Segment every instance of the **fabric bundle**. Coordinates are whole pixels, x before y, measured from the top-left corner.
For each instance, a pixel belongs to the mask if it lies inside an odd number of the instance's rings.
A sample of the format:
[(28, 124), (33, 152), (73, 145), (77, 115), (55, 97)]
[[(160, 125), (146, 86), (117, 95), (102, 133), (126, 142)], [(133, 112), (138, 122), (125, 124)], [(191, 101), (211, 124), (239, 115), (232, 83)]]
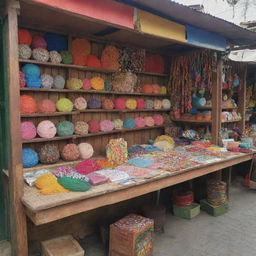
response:
[(37, 134), (42, 138), (53, 138), (56, 134), (57, 131), (55, 126), (54, 123), (48, 120), (43, 120), (45, 121), (42, 121), (38, 124), (37, 129)]
[(93, 55), (88, 55), (86, 59), (86, 66), (96, 68), (101, 68), (101, 64), (100, 61), (97, 56)]
[(71, 44), (71, 51), (73, 59), (73, 64), (77, 65), (86, 66), (87, 58), (91, 51), (91, 46), (89, 41), (84, 39), (80, 39), (76, 38), (78, 39), (74, 39)]
[(54, 102), (52, 100), (48, 99), (45, 99), (41, 101), (38, 104), (38, 112), (41, 113), (47, 114), (51, 114), (55, 112), (56, 112), (56, 106)]
[(137, 82), (137, 76), (134, 74), (130, 72), (121, 73), (119, 72), (120, 73), (115, 73), (114, 77), (113, 75), (112, 86), (112, 90), (116, 92), (133, 92)]
[(78, 146), (75, 144), (69, 144), (65, 145), (61, 152), (61, 156), (63, 160), (68, 161), (72, 161), (77, 160), (80, 156), (80, 154)]
[(34, 98), (28, 95), (21, 95), (20, 98), (20, 110), (21, 114), (33, 114), (37, 112), (37, 104)]
[(58, 162), (60, 158), (60, 153), (57, 147), (58, 146), (47, 144), (42, 147), (41, 148), (39, 152), (39, 158), (41, 163), (46, 164), (52, 164)]
[(32, 53), (32, 52), (31, 48), (27, 45), (23, 44), (19, 44), (19, 58), (22, 59), (29, 59), (31, 57)]
[(88, 134), (88, 130), (89, 128), (88, 124), (84, 121), (77, 121), (75, 124), (75, 129), (74, 127), (75, 131), (74, 129), (75, 134), (80, 135), (84, 135)]
[(106, 46), (102, 53), (102, 54), (101, 58), (102, 68), (107, 69), (118, 70), (120, 66), (118, 61), (119, 57), (119, 51), (116, 47), (112, 45), (107, 45), (109, 46)]

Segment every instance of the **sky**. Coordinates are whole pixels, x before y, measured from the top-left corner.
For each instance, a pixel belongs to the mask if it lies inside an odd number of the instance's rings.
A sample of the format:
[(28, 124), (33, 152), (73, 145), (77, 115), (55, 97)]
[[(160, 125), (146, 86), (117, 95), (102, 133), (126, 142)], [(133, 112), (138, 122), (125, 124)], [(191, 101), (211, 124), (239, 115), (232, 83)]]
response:
[(229, 6), (227, 2), (222, 0), (172, 0), (175, 2), (182, 3), (180, 4), (188, 5), (203, 4), (204, 6), (205, 12), (215, 16), (229, 21), (239, 25), (241, 23), (239, 22), (247, 21), (256, 20), (256, 0), (248, 0), (249, 2), (249, 7), (245, 18), (244, 15), (245, 0), (240, 0), (234, 8), (234, 15), (233, 12), (233, 8)]

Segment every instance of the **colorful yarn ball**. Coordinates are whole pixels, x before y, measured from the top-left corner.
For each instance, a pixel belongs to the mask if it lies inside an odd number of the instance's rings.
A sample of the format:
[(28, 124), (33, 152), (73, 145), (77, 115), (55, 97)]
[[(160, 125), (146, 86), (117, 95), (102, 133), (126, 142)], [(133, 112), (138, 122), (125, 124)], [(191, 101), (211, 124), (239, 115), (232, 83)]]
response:
[(19, 84), (20, 88), (21, 88), (25, 87), (26, 83), (25, 78), (25, 74), (23, 72), (19, 71)]
[(56, 112), (56, 106), (54, 102), (52, 100), (48, 99), (45, 99), (41, 101), (38, 104), (38, 112), (41, 113), (47, 114), (51, 114)]
[(132, 118), (125, 118), (123, 122), (123, 127), (126, 128), (131, 129), (136, 127), (135, 120)]
[(46, 49), (40, 48), (37, 48), (33, 49), (32, 55), (35, 60), (42, 62), (47, 62), (49, 59), (49, 53)]
[(57, 34), (52, 33), (48, 33), (45, 35), (45, 39), (47, 43), (47, 49), (50, 51), (54, 51), (52, 50), (59, 51), (66, 51), (68, 48), (68, 40), (67, 36), (65, 36)]
[(64, 89), (65, 85), (65, 81), (64, 77), (60, 75), (56, 75), (54, 78), (53, 84), (53, 88), (58, 89)]
[(102, 67), (102, 68), (107, 69), (118, 70), (120, 66), (118, 59), (119, 59), (119, 51), (115, 46), (109, 45), (110, 46), (106, 46), (102, 53), (101, 59)]
[(163, 109), (170, 109), (171, 107), (171, 103), (169, 99), (163, 99), (162, 102)]
[(31, 48), (27, 45), (23, 44), (19, 44), (19, 58), (22, 59), (29, 59), (31, 57), (32, 53), (32, 52)]
[(100, 109), (101, 107), (101, 101), (95, 98), (90, 98), (88, 101), (88, 108), (91, 109)]
[(50, 61), (53, 63), (57, 63), (58, 64), (62, 62), (62, 58), (60, 54), (56, 51), (50, 51), (49, 54)]
[(86, 99), (82, 97), (79, 97), (75, 99), (74, 105), (77, 110), (85, 110), (87, 107), (87, 103)]
[(154, 102), (154, 109), (161, 109), (162, 107), (162, 101), (158, 99), (155, 99)]
[(165, 86), (161, 86), (161, 94), (167, 94), (167, 88)]
[(30, 148), (24, 148), (22, 151), (23, 167), (26, 168), (32, 167), (38, 164), (39, 160), (39, 158), (37, 152)]
[(136, 98), (137, 105), (137, 109), (144, 109), (145, 107), (145, 100), (142, 98), (138, 98), (137, 100)]
[(71, 177), (68, 177), (64, 176), (62, 177), (57, 179), (58, 183), (66, 189), (71, 191), (78, 192), (83, 192), (88, 191), (91, 187), (91, 186), (87, 181)]
[(88, 124), (84, 121), (77, 121), (75, 124), (75, 134), (80, 135), (84, 135), (88, 134), (88, 130), (89, 128)]
[(56, 131), (57, 131), (55, 126), (54, 123), (48, 120), (43, 120), (45, 121), (42, 121), (38, 124), (37, 128), (37, 132), (40, 137), (45, 138), (52, 138), (56, 135)]
[(100, 122), (100, 130), (103, 132), (108, 132), (113, 130), (114, 128), (114, 123), (112, 121), (108, 120), (104, 120)]
[(107, 99), (107, 98), (103, 100), (102, 104), (102, 108), (107, 110), (111, 110), (114, 109), (114, 103), (111, 99)]
[(112, 87), (112, 83), (109, 81), (104, 81), (104, 90), (107, 91), (111, 91)]
[(20, 110), (21, 114), (33, 114), (37, 112), (37, 104), (34, 98), (28, 95), (23, 95), (21, 96), (20, 97)]
[(23, 140), (30, 140), (35, 138), (37, 134), (35, 125), (31, 122), (27, 121), (21, 123), (21, 136)]
[(126, 100), (126, 108), (132, 110), (136, 109), (137, 105), (137, 101), (134, 99), (130, 98)]
[(151, 116), (147, 116), (145, 117), (144, 118), (145, 126), (151, 127), (154, 126), (154, 120)]
[(145, 122), (143, 117), (136, 117), (135, 120), (136, 128), (141, 128), (145, 127)]
[(65, 121), (60, 121), (60, 122), (56, 124), (57, 132), (58, 136), (69, 136), (73, 135), (74, 131), (74, 126), (72, 122), (64, 120)]
[(82, 88), (83, 86), (83, 81), (81, 79), (75, 78), (70, 78), (72, 79), (68, 79), (67, 82), (67, 88), (71, 90), (78, 90)]
[(87, 91), (91, 89), (91, 85), (90, 80), (85, 78), (84, 80), (83, 78), (83, 88), (86, 92)]
[(122, 92), (129, 93), (133, 92), (137, 82), (137, 78), (136, 74), (129, 72), (117, 72), (113, 75), (112, 84), (112, 90), (116, 92)]
[(161, 92), (161, 87), (157, 84), (153, 84), (152, 87), (153, 93), (156, 94), (160, 94)]
[(81, 39), (77, 38), (78, 39), (74, 39), (71, 44), (71, 49), (72, 55), (77, 55), (77, 54), (81, 56), (86, 57), (90, 54), (91, 50), (91, 45), (89, 41), (85, 39)]
[(90, 82), (92, 89), (97, 90), (104, 90), (104, 80), (100, 77), (92, 77), (94, 78), (90, 79)]
[(53, 87), (53, 77), (51, 75), (47, 74), (42, 74), (41, 76), (41, 80), (42, 88), (44, 88), (49, 89)]
[(73, 161), (79, 159), (80, 155), (79, 149), (77, 145), (75, 144), (67, 144), (67, 146), (66, 144), (61, 152), (61, 156), (63, 160), (68, 161)]
[(148, 109), (153, 109), (154, 107), (154, 101), (149, 99), (148, 98), (145, 102), (145, 108)]
[(119, 130), (117, 129), (122, 129), (123, 127), (123, 121), (120, 119), (116, 119), (112, 122), (114, 122), (114, 124), (115, 129)]
[(68, 51), (61, 51), (60, 54), (62, 59), (62, 63), (67, 64), (72, 64), (73, 60), (72, 58), (72, 54)]
[(88, 57), (78, 54), (72, 54), (72, 58), (74, 66), (75, 65), (82, 66), (86, 66), (86, 58)]
[(73, 104), (69, 99), (65, 98), (62, 98), (58, 100), (56, 104), (56, 107), (59, 112), (71, 112), (73, 109)]
[(44, 164), (52, 164), (58, 162), (60, 158), (60, 153), (57, 147), (58, 146), (47, 144), (40, 148), (39, 154), (40, 162)]
[(86, 61), (86, 66), (97, 68), (101, 68), (101, 64), (100, 61), (97, 56), (93, 55), (88, 55)]
[(124, 110), (126, 106), (126, 102), (125, 99), (121, 98), (117, 98), (117, 100), (116, 98), (114, 102), (115, 108), (115, 109)]
[(26, 64), (22, 67), (22, 71), (25, 75), (25, 77), (30, 77), (28, 76), (35, 77), (39, 77), (40, 75), (40, 70), (39, 66), (32, 64)]
[(87, 130), (91, 133), (98, 133), (100, 130), (100, 125), (97, 121), (91, 120), (89, 121), (88, 122), (89, 129)]
[(75, 166), (75, 170), (76, 169), (78, 173), (85, 175), (86, 175), (92, 172), (99, 170), (100, 168), (96, 162), (96, 161), (92, 159), (88, 159), (86, 160), (85, 160), (79, 163)]
[(148, 84), (146, 84), (142, 86), (142, 92), (148, 94), (152, 94), (153, 93), (153, 89), (152, 85)]
[(47, 44), (45, 40), (42, 36), (34, 36), (32, 40), (32, 48), (41, 48), (45, 49), (47, 48)]
[(164, 121), (164, 120), (163, 116), (159, 114), (155, 114), (154, 116), (153, 114), (154, 124), (157, 125), (163, 125)]
[(41, 81), (40, 77), (28, 76), (26, 76), (26, 86), (29, 88), (40, 88), (41, 86)]
[(80, 143), (78, 146), (81, 158), (84, 159), (88, 159), (92, 157), (94, 152), (93, 147), (88, 143)]
[(32, 39), (32, 37), (29, 31), (28, 30), (20, 29), (18, 31), (18, 43), (21, 44), (27, 45), (31, 45)]

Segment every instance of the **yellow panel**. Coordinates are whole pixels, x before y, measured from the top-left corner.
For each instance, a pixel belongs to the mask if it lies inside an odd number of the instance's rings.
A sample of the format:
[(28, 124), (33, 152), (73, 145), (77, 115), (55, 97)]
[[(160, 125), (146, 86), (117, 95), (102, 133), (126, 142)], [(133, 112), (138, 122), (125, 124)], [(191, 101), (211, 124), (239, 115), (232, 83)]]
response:
[(186, 30), (185, 26), (176, 23), (152, 14), (148, 12), (140, 10), (137, 10), (137, 16), (136, 25), (137, 29), (144, 33), (174, 40), (182, 42), (187, 42), (186, 37)]

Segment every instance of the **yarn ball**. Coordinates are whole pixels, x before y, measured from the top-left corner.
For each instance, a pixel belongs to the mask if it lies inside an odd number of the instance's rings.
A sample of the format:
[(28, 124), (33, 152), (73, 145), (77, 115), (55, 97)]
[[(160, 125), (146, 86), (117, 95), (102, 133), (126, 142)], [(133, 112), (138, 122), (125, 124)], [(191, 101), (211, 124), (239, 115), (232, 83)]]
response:
[(100, 130), (103, 132), (108, 132), (113, 130), (114, 128), (114, 123), (112, 121), (108, 120), (104, 120), (100, 122)]
[(153, 93), (156, 94), (160, 94), (161, 92), (161, 87), (157, 84), (153, 84), (152, 87)]
[(155, 114), (154, 116), (153, 114), (154, 124), (157, 125), (163, 125), (164, 121), (164, 120), (163, 116), (159, 114)]
[(114, 109), (114, 103), (111, 99), (107, 99), (107, 98), (103, 100), (102, 104), (102, 108), (107, 110), (111, 110)]
[(53, 77), (51, 75), (47, 74), (42, 74), (41, 76), (41, 80), (42, 88), (44, 88), (49, 89), (53, 87)]
[(165, 86), (161, 86), (161, 91), (160, 89), (161, 93), (162, 94), (167, 94), (167, 88)]
[(37, 134), (35, 125), (31, 122), (27, 121), (21, 123), (21, 136), (23, 140), (30, 140), (36, 137)]
[(79, 97), (75, 99), (74, 105), (77, 110), (85, 110), (87, 107), (87, 103), (86, 99), (82, 97)]
[(97, 90), (103, 90), (104, 88), (104, 80), (100, 77), (92, 77), (94, 78), (90, 79), (90, 82), (92, 89)]
[(145, 108), (148, 109), (153, 109), (154, 105), (154, 104), (153, 100), (147, 99), (145, 102)]
[(126, 102), (125, 99), (121, 98), (117, 98), (117, 100), (116, 98), (114, 102), (115, 108), (115, 109), (124, 110), (126, 106)]
[(137, 105), (137, 109), (144, 109), (145, 107), (145, 100), (142, 98), (138, 98), (137, 100), (136, 98)]
[(73, 54), (72, 52), (72, 56), (73, 64), (75, 65), (82, 66), (86, 66), (86, 58), (88, 57), (78, 54), (80, 53), (75, 53)]
[(41, 81), (40, 77), (28, 76), (26, 76), (26, 86), (29, 88), (40, 88), (41, 86)]
[(98, 133), (100, 130), (100, 125), (97, 121), (91, 120), (87, 122), (89, 127), (88, 131), (91, 133)]
[(39, 160), (39, 158), (37, 152), (30, 148), (24, 148), (22, 151), (23, 167), (26, 168), (32, 167), (38, 164)]
[(45, 40), (42, 36), (34, 36), (32, 40), (32, 48), (41, 48), (45, 49), (47, 48), (47, 44)]
[(69, 99), (65, 98), (62, 98), (58, 100), (56, 104), (56, 107), (59, 112), (71, 112), (73, 109), (73, 104)]
[(25, 75), (25, 77), (30, 77), (28, 76), (35, 77), (39, 77), (40, 75), (40, 70), (39, 66), (32, 64), (26, 64), (22, 67), (22, 71)]
[(83, 78), (83, 89), (87, 91), (91, 89), (91, 85), (90, 80), (85, 78), (84, 80)]
[(78, 90), (82, 88), (83, 86), (83, 81), (81, 79), (75, 78), (70, 78), (72, 79), (68, 79), (67, 82), (67, 88), (71, 90)]
[(54, 51), (52, 50), (59, 51), (64, 51), (68, 49), (68, 40), (67, 36), (60, 35), (52, 33), (48, 33), (45, 35), (45, 39), (47, 43), (47, 49), (50, 51)]
[(31, 45), (32, 39), (32, 37), (29, 31), (28, 30), (20, 29), (18, 31), (18, 43), (21, 44), (27, 45)]
[(112, 87), (112, 83), (109, 81), (104, 81), (104, 90), (107, 91), (111, 91)]
[(26, 83), (25, 78), (25, 74), (23, 72), (19, 71), (19, 84), (20, 88), (21, 88), (25, 87)]
[(155, 99), (154, 102), (154, 109), (161, 109), (162, 107), (162, 101), (159, 99)]
[(78, 146), (80, 153), (81, 158), (84, 159), (88, 159), (92, 157), (94, 152), (93, 147), (88, 143), (80, 143)]
[(61, 136), (69, 136), (73, 135), (74, 131), (74, 126), (72, 122), (64, 120), (65, 121), (60, 121), (60, 122), (56, 124), (57, 132), (58, 135)]
[(150, 126), (154, 126), (154, 120), (151, 116), (148, 116), (144, 117), (145, 126), (152, 127)]
[(88, 101), (88, 108), (91, 109), (100, 109), (101, 107), (101, 101), (95, 98), (90, 98)]
[(136, 128), (141, 128), (145, 127), (145, 122), (143, 117), (136, 117), (135, 120)]
[(88, 191), (91, 187), (91, 186), (87, 181), (71, 177), (64, 176), (57, 179), (58, 183), (66, 189), (72, 191), (79, 192), (83, 192)]
[(56, 75), (54, 78), (53, 84), (53, 88), (58, 89), (64, 89), (65, 85), (65, 81), (64, 77), (60, 75)]
[(137, 101), (134, 99), (130, 98), (126, 100), (126, 108), (132, 110), (136, 109), (137, 105)]
[(88, 124), (84, 121), (77, 121), (75, 124), (75, 134), (80, 135), (84, 135), (88, 134), (88, 130), (89, 128)]
[(123, 121), (120, 119), (116, 119), (112, 122), (114, 122), (114, 125), (115, 129), (122, 129), (123, 127)]
[(34, 98), (28, 95), (23, 95), (21, 96), (20, 97), (20, 110), (21, 114), (32, 114), (37, 112), (37, 104)]
[(117, 72), (113, 75), (112, 82), (112, 90), (116, 92), (122, 92), (129, 93), (134, 92), (134, 89), (137, 83), (137, 78), (136, 74), (129, 72)]
[(118, 70), (120, 66), (119, 61), (118, 63), (119, 55), (119, 50), (115, 46), (109, 45), (107, 46), (106, 46), (102, 53), (102, 54), (101, 58), (102, 68), (107, 69)]
[(142, 86), (142, 89), (143, 93), (152, 94), (153, 93), (153, 89), (152, 85), (148, 84), (146, 84)]
[(163, 109), (170, 109), (171, 107), (171, 103), (169, 99), (163, 99), (162, 102)]
[(38, 125), (37, 128), (37, 132), (40, 137), (45, 138), (53, 138), (56, 134), (56, 128), (53, 122), (52, 122), (48, 120), (43, 120), (45, 121), (41, 121)]
[(62, 63), (67, 64), (72, 64), (73, 60), (72, 58), (72, 54), (68, 51), (61, 51), (60, 54), (62, 59)]
[(95, 160), (91, 159), (86, 159), (88, 160), (85, 160), (79, 163), (75, 166), (75, 170), (76, 169), (78, 173), (85, 175), (95, 171), (99, 170), (100, 168)]
[(97, 68), (101, 68), (101, 64), (100, 61), (97, 56), (93, 55), (88, 55), (86, 59), (86, 66)]
[(32, 53), (32, 52), (31, 48), (27, 45), (23, 44), (19, 44), (19, 58), (22, 59), (29, 59), (31, 57)]
[(135, 120), (132, 118), (125, 118), (123, 122), (123, 127), (125, 128), (132, 129), (130, 128), (135, 128), (136, 127)]
[(62, 62), (62, 58), (60, 54), (56, 51), (50, 51), (49, 54), (50, 61), (53, 63), (57, 63), (58, 64)]
[(80, 155), (79, 149), (77, 145), (75, 144), (67, 144), (67, 146), (66, 144), (61, 152), (61, 156), (63, 160), (68, 161), (73, 161), (79, 159)]
[(41, 101), (38, 104), (38, 112), (41, 113), (50, 114), (56, 112), (56, 106), (54, 102), (52, 100), (48, 99), (45, 99)]
[[(72, 55), (78, 55), (84, 57), (86, 57), (90, 54), (91, 50), (91, 45), (89, 41), (85, 39), (81, 39), (77, 38), (73, 40), (71, 44), (71, 49)], [(86, 58), (85, 59), (86, 62)]]
[(46, 164), (52, 164), (58, 162), (60, 158), (60, 153), (57, 147), (58, 146), (47, 144), (40, 148), (39, 154), (40, 162)]
[(49, 53), (46, 49), (40, 48), (37, 48), (33, 49), (32, 55), (35, 60), (42, 62), (47, 62), (49, 59)]

